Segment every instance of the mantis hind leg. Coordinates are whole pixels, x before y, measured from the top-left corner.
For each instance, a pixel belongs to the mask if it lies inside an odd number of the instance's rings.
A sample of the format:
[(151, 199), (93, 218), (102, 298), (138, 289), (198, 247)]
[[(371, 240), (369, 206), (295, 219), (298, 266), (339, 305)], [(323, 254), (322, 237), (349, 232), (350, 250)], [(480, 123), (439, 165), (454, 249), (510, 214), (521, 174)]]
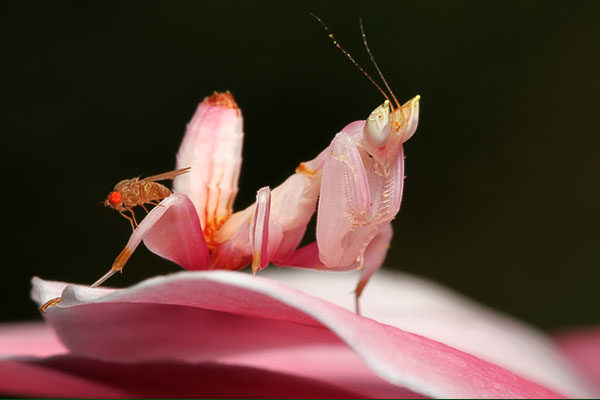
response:
[(377, 234), (369, 243), (362, 257), (361, 270), (361, 276), (355, 290), (355, 304), (356, 312), (360, 315), (359, 299), (366, 285), (375, 272), (380, 268), (383, 263), (389, 248), (393, 233), (391, 223), (382, 226)]

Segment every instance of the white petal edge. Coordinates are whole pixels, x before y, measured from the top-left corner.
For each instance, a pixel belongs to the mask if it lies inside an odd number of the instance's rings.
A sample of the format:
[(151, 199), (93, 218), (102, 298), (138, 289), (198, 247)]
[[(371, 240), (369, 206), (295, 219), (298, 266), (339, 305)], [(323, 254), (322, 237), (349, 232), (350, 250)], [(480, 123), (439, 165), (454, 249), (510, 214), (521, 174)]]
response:
[[(576, 397), (590, 397), (593, 390), (578, 374), (551, 338), (532, 326), (480, 304), (454, 291), (427, 279), (408, 274), (382, 270), (373, 276), (361, 298), (361, 311), (363, 315), (405, 331), (425, 336), (495, 364), (526, 378), (562, 393)], [(264, 276), (270, 277), (314, 296), (319, 297), (350, 310), (354, 309), (353, 288), (359, 278), (359, 271), (345, 273), (325, 271), (293, 270), (286, 268), (272, 268), (264, 271)]]

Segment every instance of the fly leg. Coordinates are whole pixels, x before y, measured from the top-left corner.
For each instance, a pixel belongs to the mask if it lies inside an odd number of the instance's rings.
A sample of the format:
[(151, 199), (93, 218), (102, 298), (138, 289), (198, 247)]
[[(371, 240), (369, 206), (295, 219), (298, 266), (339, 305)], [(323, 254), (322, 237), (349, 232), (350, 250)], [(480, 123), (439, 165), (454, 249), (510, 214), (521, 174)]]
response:
[(131, 225), (132, 229), (134, 232), (138, 224), (136, 220), (134, 212), (130, 207), (126, 207), (125, 209), (131, 213), (131, 217), (127, 215), (121, 210), (119, 210), (119, 212), (124, 218), (128, 219)]
[(159, 203), (158, 200), (152, 200), (147, 202), (149, 202), (149, 203), (154, 205), (156, 206), (165, 207)]
[(134, 224), (134, 219), (133, 219), (129, 216), (125, 214), (124, 213), (123, 211), (119, 210), (119, 213), (130, 222), (133, 231), (134, 230), (137, 224)]
[(136, 228), (138, 224), (139, 223), (137, 223), (133, 209), (129, 207), (127, 207), (128, 210), (131, 214), (133, 221), (135, 225)]

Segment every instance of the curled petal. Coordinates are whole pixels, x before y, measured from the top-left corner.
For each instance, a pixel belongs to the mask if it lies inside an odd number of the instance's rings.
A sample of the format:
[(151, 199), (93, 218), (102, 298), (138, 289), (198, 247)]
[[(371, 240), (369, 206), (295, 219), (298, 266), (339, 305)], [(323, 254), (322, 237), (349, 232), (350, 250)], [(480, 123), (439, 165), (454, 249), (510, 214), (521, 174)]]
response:
[[(198, 362), (221, 359), (253, 351), (305, 345), (309, 343), (347, 346), (379, 377), (396, 386), (429, 396), (442, 397), (562, 397), (559, 393), (482, 359), (422, 335), (416, 334), (357, 315), (340, 307), (298, 291), (272, 280), (229, 271), (201, 271), (181, 273), (150, 279), (128, 289), (109, 291), (78, 286), (67, 286), (62, 294), (65, 300), (44, 315), (66, 345), (75, 353), (116, 361), (142, 361), (163, 358)], [(47, 294), (44, 281), (35, 278), (34, 283), (41, 298), (61, 294), (54, 292)], [(227, 323), (239, 327), (244, 329), (227, 329)], [(154, 309), (160, 315), (158, 319), (151, 318)], [(183, 321), (181, 326), (172, 325), (178, 320)]]

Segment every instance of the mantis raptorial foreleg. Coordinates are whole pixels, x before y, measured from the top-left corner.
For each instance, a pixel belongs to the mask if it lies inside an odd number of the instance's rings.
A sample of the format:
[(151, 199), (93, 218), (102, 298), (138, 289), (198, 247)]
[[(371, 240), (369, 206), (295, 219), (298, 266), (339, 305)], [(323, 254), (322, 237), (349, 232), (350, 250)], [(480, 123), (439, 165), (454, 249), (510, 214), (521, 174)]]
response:
[(347, 234), (355, 229), (367, 220), (371, 199), (367, 177), (360, 153), (353, 138), (346, 132), (342, 132), (336, 135), (329, 147), (330, 151), (322, 166), (322, 178), (321, 182), (316, 235), (320, 251), (320, 259), (327, 266), (345, 266), (355, 261), (357, 256), (346, 240)]
[(208, 250), (196, 212), (193, 205), (187, 196), (179, 194), (173, 194), (161, 202), (160, 206), (151, 210), (146, 218), (141, 221), (123, 249), (114, 261), (109, 271), (94, 283), (92, 287), (100, 286), (103, 282), (115, 273), (121, 271), (139, 244), (144, 240), (147, 247), (151, 250), (189, 269), (197, 269), (206, 267), (210, 264)]

